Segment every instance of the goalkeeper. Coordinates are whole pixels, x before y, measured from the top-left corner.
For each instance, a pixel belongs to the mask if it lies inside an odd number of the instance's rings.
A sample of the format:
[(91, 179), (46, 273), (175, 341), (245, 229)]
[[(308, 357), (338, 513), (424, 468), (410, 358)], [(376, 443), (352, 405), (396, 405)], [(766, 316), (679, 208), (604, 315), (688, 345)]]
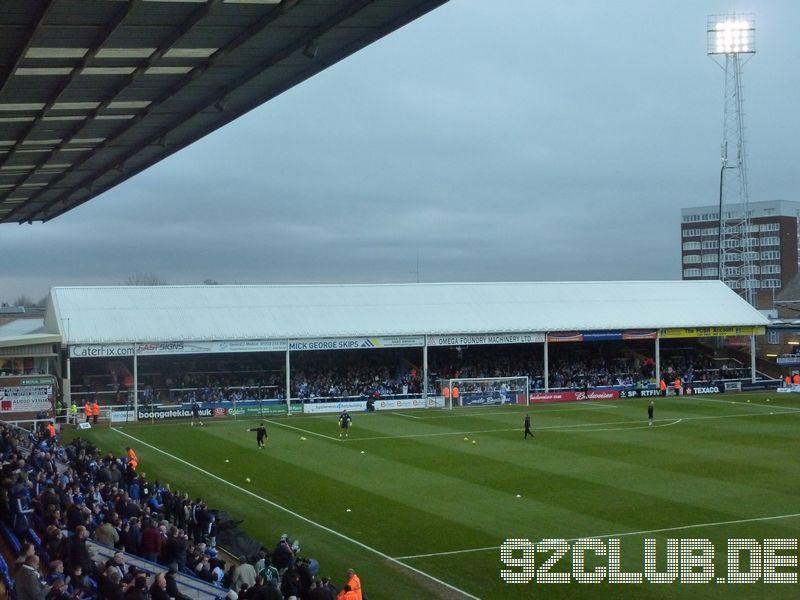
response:
[(340, 432), (339, 435), (340, 439), (344, 436), (345, 438), (349, 437), (349, 429), (352, 419), (346, 408), (340, 415), (338, 420), (340, 428)]
[(259, 449), (263, 449), (265, 440), (268, 436), (268, 434), (264, 423), (260, 423), (259, 427), (253, 428), (249, 428), (248, 431), (256, 431), (256, 439)]

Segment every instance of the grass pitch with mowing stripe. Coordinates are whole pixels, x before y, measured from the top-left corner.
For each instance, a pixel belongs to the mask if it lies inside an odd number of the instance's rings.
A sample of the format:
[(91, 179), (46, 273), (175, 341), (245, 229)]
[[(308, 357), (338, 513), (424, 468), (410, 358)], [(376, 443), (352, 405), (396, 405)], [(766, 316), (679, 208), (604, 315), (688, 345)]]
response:
[[(78, 432), (104, 450), (123, 456), (125, 446), (132, 445), (148, 478), (164, 481), (244, 520), (242, 528), (271, 549), (283, 531), (300, 540), (303, 554), (320, 560), (322, 572), (343, 585), (347, 567), (355, 568), (370, 599), (465, 598), (506, 598), (799, 598), (800, 584), (586, 584), (504, 583), (499, 546), (510, 537), (537, 542), (545, 538), (620, 537), (622, 571), (643, 572), (645, 538), (657, 539), (658, 571), (665, 571), (667, 538), (706, 538), (715, 545), (715, 576), (727, 576), (726, 545), (729, 538), (799, 538), (800, 522), (800, 399), (771, 392), (656, 399), (654, 426), (647, 426), (647, 399), (392, 413), (354, 414), (349, 439), (340, 442), (336, 414), (265, 418), (270, 436), (264, 450), (258, 450), (252, 428), (258, 420), (208, 419), (203, 429), (180, 422), (132, 425)], [(608, 567), (608, 558), (588, 553), (587, 569)], [(523, 416), (530, 413), (536, 438), (523, 440)], [(569, 552), (551, 571), (570, 572), (573, 558)], [(548, 556), (535, 554), (537, 569)], [(798, 574), (796, 565), (777, 569)], [(781, 553), (797, 558), (796, 549)]]

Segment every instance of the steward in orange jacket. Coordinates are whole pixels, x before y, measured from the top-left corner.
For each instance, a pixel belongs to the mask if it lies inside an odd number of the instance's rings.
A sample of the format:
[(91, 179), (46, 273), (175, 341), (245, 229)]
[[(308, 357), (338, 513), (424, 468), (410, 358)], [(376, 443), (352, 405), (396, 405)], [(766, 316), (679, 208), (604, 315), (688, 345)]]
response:
[[(362, 600), (362, 592), (360, 578), (356, 574), (352, 568), (347, 570), (348, 580), (345, 588), (349, 587), (352, 594), (356, 594), (351, 597), (355, 600)], [(346, 600), (350, 600), (351, 596), (345, 596)]]
[(361, 597), (354, 591), (352, 591), (349, 585), (345, 585), (338, 595), (336, 600), (361, 600)]

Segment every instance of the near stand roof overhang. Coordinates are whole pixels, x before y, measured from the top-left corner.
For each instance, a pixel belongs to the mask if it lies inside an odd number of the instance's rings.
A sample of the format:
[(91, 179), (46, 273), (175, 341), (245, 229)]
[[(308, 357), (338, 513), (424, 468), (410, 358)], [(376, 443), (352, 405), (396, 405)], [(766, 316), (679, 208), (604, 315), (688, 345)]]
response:
[(47, 221), (95, 197), (317, 73), (438, 6), (448, 0), (328, 0), (324, 2), (296, 0), (5, 0), (0, 11), (0, 223)]

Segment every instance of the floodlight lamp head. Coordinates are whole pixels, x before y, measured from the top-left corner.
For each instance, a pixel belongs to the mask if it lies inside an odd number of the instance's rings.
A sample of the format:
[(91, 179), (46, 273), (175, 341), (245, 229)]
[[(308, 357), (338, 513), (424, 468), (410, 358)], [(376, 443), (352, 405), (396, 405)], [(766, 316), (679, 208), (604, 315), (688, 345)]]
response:
[(708, 17), (707, 31), (708, 39), (708, 47), (707, 54), (712, 55), (755, 54), (755, 18), (753, 14), (745, 15), (731, 14), (733, 15), (712, 15)]

